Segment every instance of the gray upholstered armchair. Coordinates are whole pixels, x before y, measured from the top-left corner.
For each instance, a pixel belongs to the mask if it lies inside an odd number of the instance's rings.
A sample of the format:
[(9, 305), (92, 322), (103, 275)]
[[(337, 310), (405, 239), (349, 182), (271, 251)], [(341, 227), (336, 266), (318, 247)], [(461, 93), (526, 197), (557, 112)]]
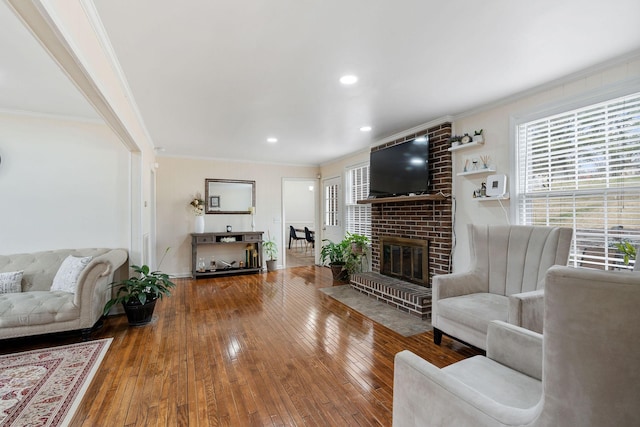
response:
[(469, 225), (469, 230), (472, 265), (468, 272), (434, 276), (432, 294), (432, 324), (434, 328), (434, 342), (439, 345), (443, 333), (479, 348), (485, 349), (487, 329), (491, 320), (502, 320), (538, 332), (542, 332), (542, 320), (544, 277), (546, 272), (552, 265), (567, 265), (573, 231), (569, 228), (553, 227)]
[(500, 426), (561, 427), (640, 426), (640, 366), (637, 361), (640, 347), (640, 274), (633, 272), (617, 272), (555, 266), (546, 275), (544, 309), (545, 335), (499, 321), (491, 321), (487, 338), (487, 355), (472, 357), (440, 369), (408, 351), (397, 353), (395, 360), (393, 402), (393, 427), (422, 426)]

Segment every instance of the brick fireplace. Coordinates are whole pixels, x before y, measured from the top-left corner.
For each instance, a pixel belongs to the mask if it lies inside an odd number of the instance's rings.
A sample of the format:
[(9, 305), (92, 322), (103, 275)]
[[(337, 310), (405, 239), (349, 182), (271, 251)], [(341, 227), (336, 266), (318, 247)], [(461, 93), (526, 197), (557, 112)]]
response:
[[(351, 285), (359, 290), (417, 316), (429, 318), (431, 301), (430, 295), (431, 279), (434, 274), (448, 274), (452, 247), (452, 204), (450, 196), (452, 189), (452, 165), (451, 154), (448, 150), (451, 133), (451, 123), (445, 123), (415, 133), (373, 148), (372, 151), (382, 149), (411, 140), (419, 136), (427, 134), (429, 138), (430, 195), (445, 195), (446, 197), (427, 199), (406, 197), (372, 204), (371, 216), (372, 220), (372, 272), (353, 276)], [(382, 275), (382, 256), (381, 241), (390, 238), (410, 240), (426, 241), (428, 257), (426, 282), (421, 285), (397, 278)]]

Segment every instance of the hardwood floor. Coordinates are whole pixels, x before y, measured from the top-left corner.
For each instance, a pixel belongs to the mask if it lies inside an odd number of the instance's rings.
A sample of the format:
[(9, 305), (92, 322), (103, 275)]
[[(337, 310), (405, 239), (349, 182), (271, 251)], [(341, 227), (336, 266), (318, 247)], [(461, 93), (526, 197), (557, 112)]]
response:
[(286, 254), (286, 264), (287, 268), (305, 266), (310, 266), (315, 264), (314, 259), (314, 252), (310, 249), (306, 251), (304, 249), (296, 248), (293, 249), (287, 249)]
[[(92, 338), (113, 337), (113, 342), (72, 422), (73, 426), (282, 426), (306, 425), (327, 426), (390, 426), (392, 417), (393, 357), (399, 350), (408, 349), (441, 367), (478, 353), (444, 336), (442, 347), (434, 346), (431, 332), (405, 338), (333, 300), (316, 289), (333, 285), (329, 268), (306, 266), (286, 269), (264, 274), (200, 280), (179, 279), (173, 296), (158, 303), (155, 314), (158, 318), (149, 325), (137, 328), (129, 327), (124, 316), (109, 317)], [(7, 353), (67, 343), (78, 337), (58, 337), (3, 341), (0, 352)]]

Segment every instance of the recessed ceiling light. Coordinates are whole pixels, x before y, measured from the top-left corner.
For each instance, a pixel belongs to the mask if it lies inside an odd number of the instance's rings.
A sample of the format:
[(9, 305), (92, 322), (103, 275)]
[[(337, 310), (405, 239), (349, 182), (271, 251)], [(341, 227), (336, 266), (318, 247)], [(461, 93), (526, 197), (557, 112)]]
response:
[(360, 131), (364, 132), (368, 132), (372, 130), (372, 127), (370, 126), (364, 126), (360, 128)]
[(354, 75), (345, 75), (340, 78), (340, 82), (345, 85), (350, 85), (355, 83), (358, 81), (358, 77)]
[(269, 137), (268, 139), (267, 137), (267, 142), (271, 143), (275, 143), (279, 140), (277, 138), (273, 137)]

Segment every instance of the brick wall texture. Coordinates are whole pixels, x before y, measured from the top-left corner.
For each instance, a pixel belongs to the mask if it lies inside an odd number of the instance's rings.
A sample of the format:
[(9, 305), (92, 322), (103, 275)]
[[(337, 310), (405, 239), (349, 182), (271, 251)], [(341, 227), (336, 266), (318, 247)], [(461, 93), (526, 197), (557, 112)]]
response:
[[(444, 200), (408, 201), (372, 204), (372, 268), (374, 272), (380, 272), (380, 236), (388, 236), (425, 239), (429, 241), (429, 288), (431, 284), (431, 277), (436, 274), (445, 274), (449, 272), (450, 256), (452, 248), (452, 205), (451, 198)], [(426, 134), (429, 139), (429, 153), (430, 189), (429, 194), (436, 194), (440, 192), (447, 196), (451, 196), (452, 186), (452, 162), (449, 139), (451, 135), (451, 123), (445, 123), (438, 126), (422, 130), (394, 141), (372, 148), (372, 151), (396, 145)]]

